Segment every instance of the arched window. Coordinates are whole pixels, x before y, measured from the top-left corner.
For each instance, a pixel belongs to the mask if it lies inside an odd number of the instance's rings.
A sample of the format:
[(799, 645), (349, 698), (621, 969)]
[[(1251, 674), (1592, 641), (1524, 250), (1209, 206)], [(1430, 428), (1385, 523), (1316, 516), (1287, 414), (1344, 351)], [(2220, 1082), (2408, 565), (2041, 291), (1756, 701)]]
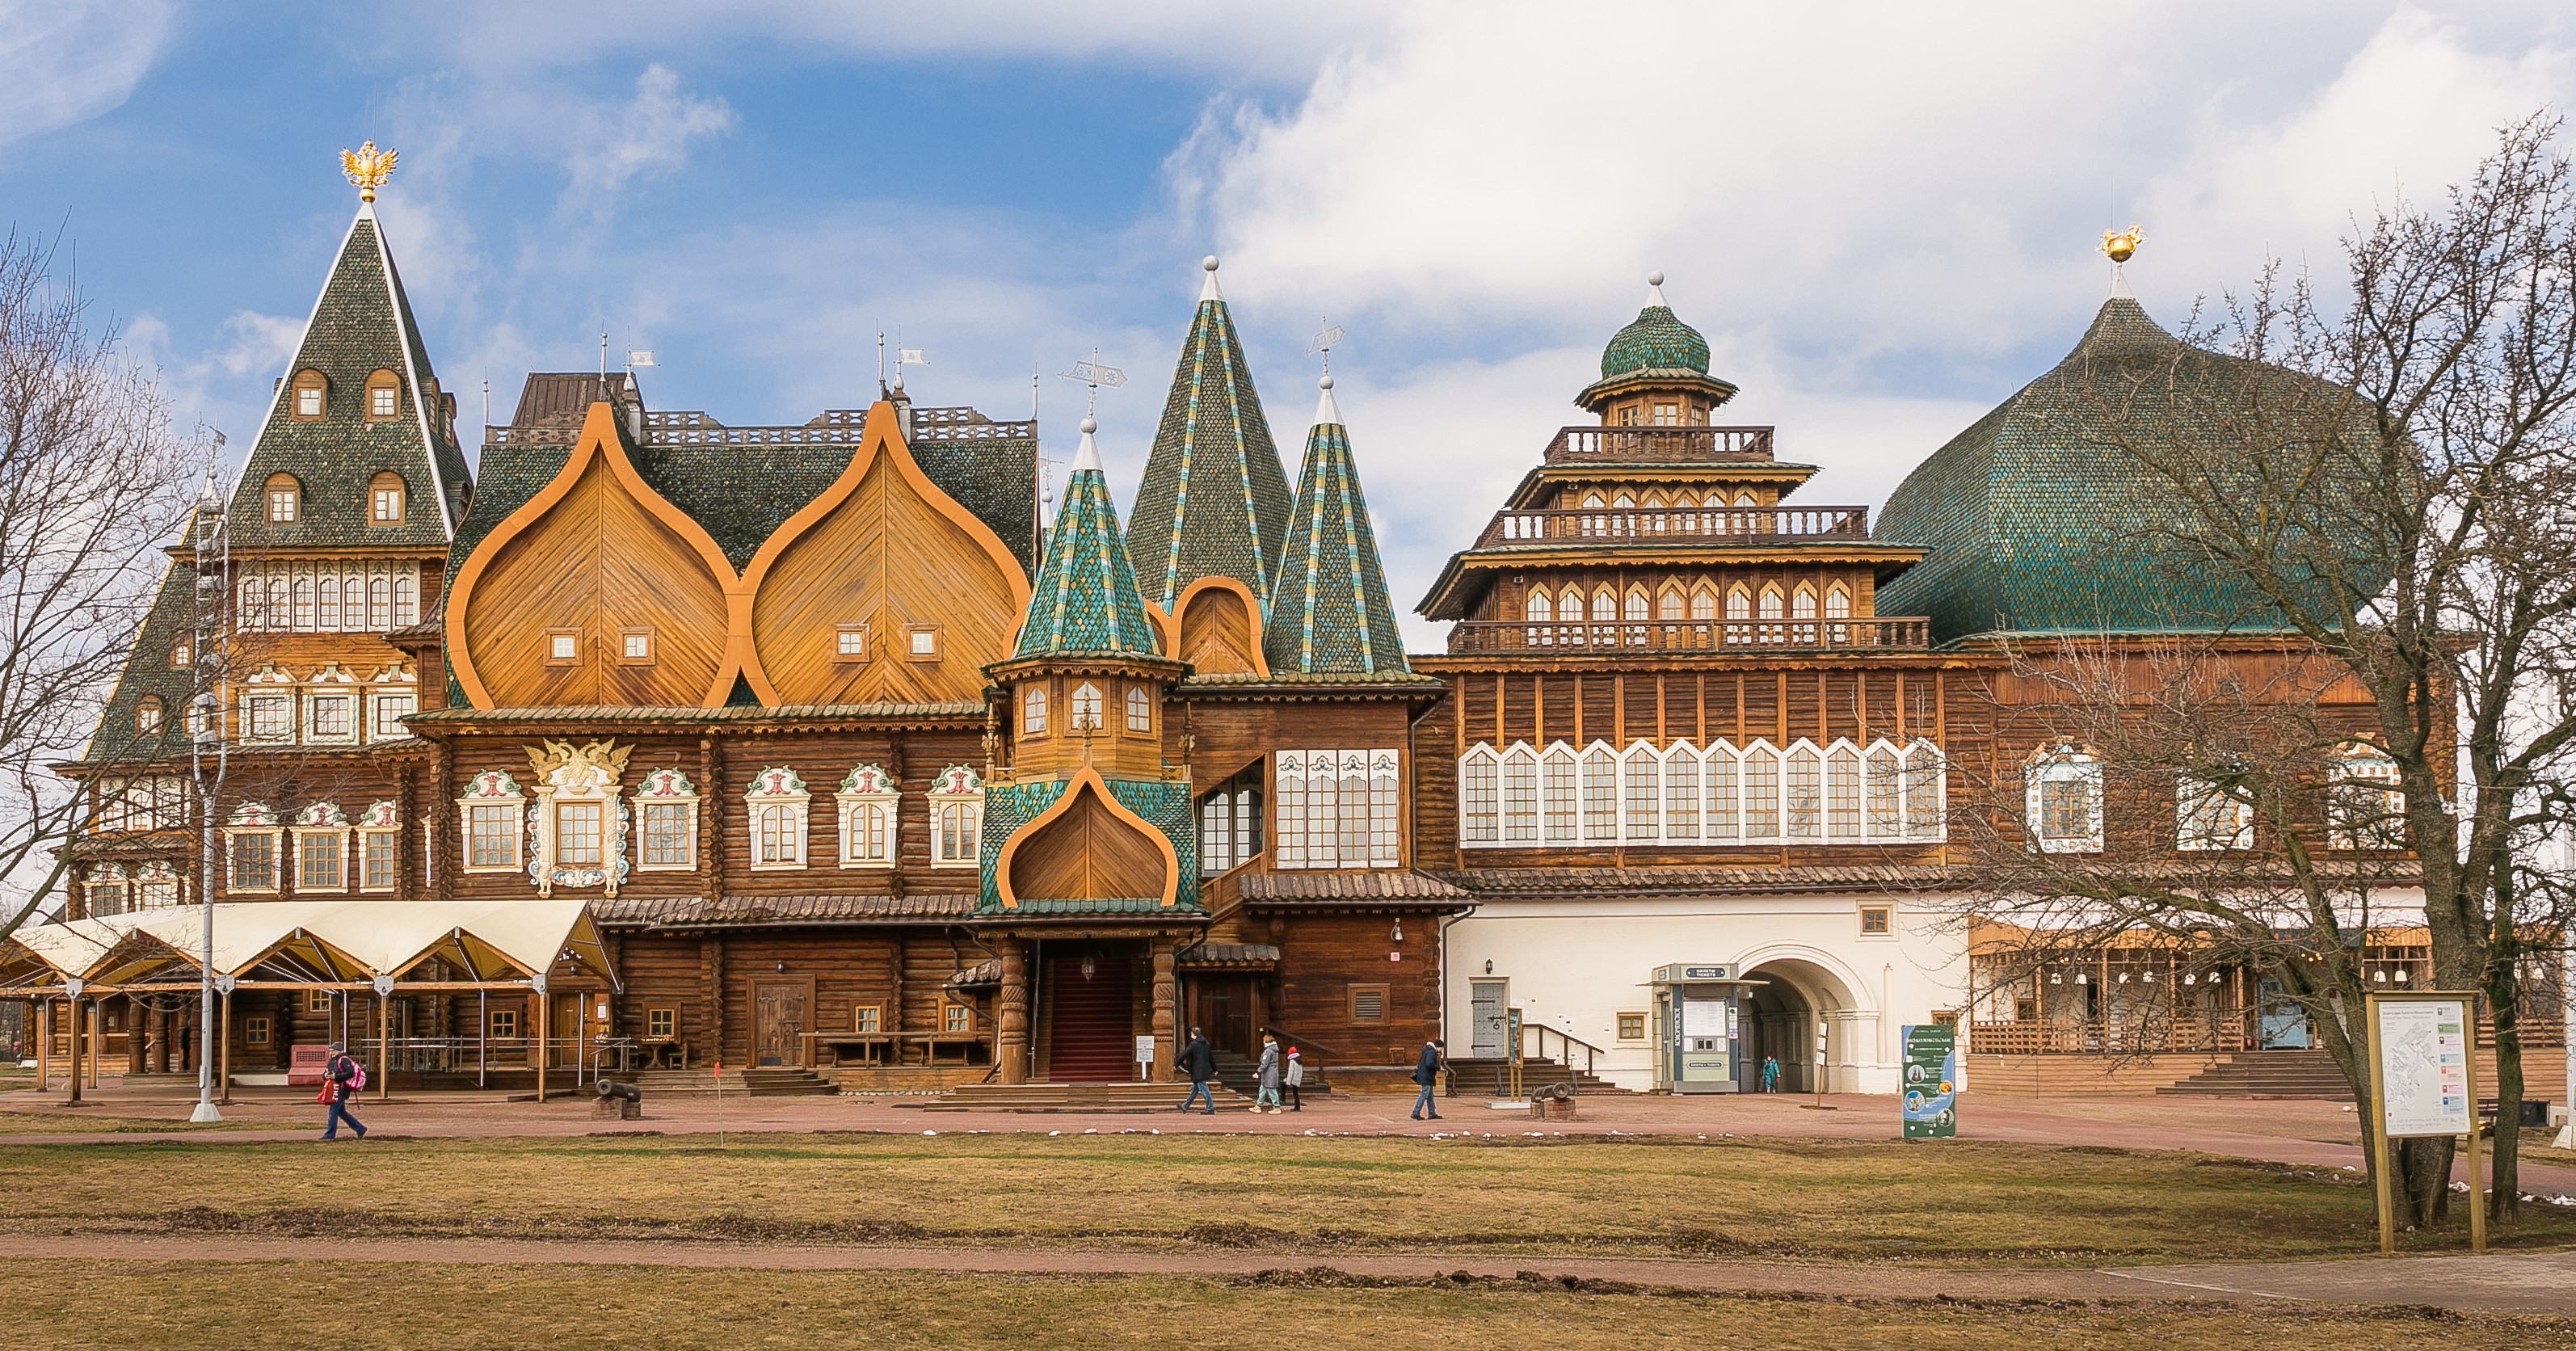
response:
[(1862, 763), (1858, 751), (1847, 744), (1835, 747), (1827, 756), (1826, 772), (1825, 832), (1830, 839), (1858, 839), (1862, 833)]
[(284, 630), (292, 626), (291, 582), (284, 575), (273, 575), (268, 579), (265, 623), (268, 628)]
[(1580, 794), (1583, 838), (1594, 841), (1616, 841), (1619, 837), (1618, 760), (1606, 746), (1597, 744), (1584, 753), (1581, 763)]
[(1766, 586), (1761, 594), (1759, 612), (1762, 619), (1780, 619), (1783, 614), (1783, 605), (1781, 591), (1775, 586)]
[(1749, 840), (1774, 839), (1780, 835), (1780, 766), (1778, 754), (1766, 745), (1757, 744), (1742, 757), (1742, 836)]
[(338, 631), (341, 627), (341, 601), (342, 579), (337, 573), (326, 573), (319, 579), (318, 628), (326, 632)]
[(401, 402), (399, 380), (392, 371), (380, 369), (370, 374), (365, 385), (365, 412), (367, 420), (373, 422), (391, 420), (399, 416)]
[[(1584, 618), (1585, 610), (1583, 597), (1579, 590), (1569, 587), (1561, 596), (1558, 609), (1558, 620), (1560, 624), (1579, 625)], [(1560, 630), (1559, 642), (1576, 643), (1581, 641), (1581, 630)]]
[(368, 583), (369, 601), (367, 627), (377, 631), (386, 631), (392, 627), (391, 614), (391, 579), (379, 576)]
[(1617, 616), (1617, 599), (1610, 590), (1606, 587), (1596, 590), (1591, 603), (1591, 616), (1594, 626), (1589, 635), (1589, 641), (1597, 646), (1616, 643), (1615, 629), (1610, 626)]
[[(1851, 597), (1847, 588), (1838, 583), (1829, 589), (1825, 598), (1825, 615), (1830, 620), (1843, 620), (1849, 618), (1851, 611)], [(1827, 626), (1827, 641), (1839, 645), (1849, 642), (1850, 626), (1838, 623)]]
[(1644, 624), (1650, 617), (1650, 602), (1648, 594), (1642, 586), (1632, 586), (1625, 596), (1625, 618), (1631, 623), (1623, 639), (1631, 646), (1645, 645), (1648, 635)]
[(290, 418), (299, 421), (319, 421), (325, 416), (327, 381), (320, 371), (307, 368), (296, 372), (291, 381)]
[(1898, 837), (1903, 834), (1900, 760), (1892, 748), (1881, 745), (1870, 751), (1865, 760), (1864, 831), (1873, 840)]
[[(1812, 621), (1817, 611), (1817, 598), (1812, 586), (1800, 584), (1793, 595), (1791, 606), (1793, 618)], [(1817, 630), (1813, 624), (1801, 624), (1796, 627), (1793, 641), (1800, 645), (1813, 645), (1817, 639)]]
[(2025, 767), (2025, 824), (2033, 843), (2042, 852), (2099, 853), (2103, 846), (2102, 809), (2103, 787), (2102, 764), (2093, 756), (2065, 743), (2036, 752)]
[[(1499, 842), (1499, 797), (1497, 777), (1498, 759), (1490, 747), (1479, 745), (1468, 752), (1460, 761), (1459, 796), (1461, 843), (1469, 845), (1491, 845)], [(1290, 757), (1282, 756), (1282, 777), (1292, 772)], [(1302, 793), (1302, 774), (1298, 782)]]
[(315, 582), (310, 576), (295, 578), (293, 585), (293, 627), (299, 631), (312, 631), (315, 626)]
[(1139, 682), (1129, 684), (1125, 696), (1125, 723), (1128, 733), (1149, 734), (1153, 731), (1153, 697), (1149, 685)]
[(1527, 745), (1515, 745), (1501, 760), (1501, 836), (1506, 843), (1533, 844), (1539, 840), (1540, 816), (1538, 757)]
[(1525, 633), (1526, 642), (1532, 646), (1546, 646), (1552, 644), (1553, 632), (1548, 626), (1554, 622), (1554, 605), (1551, 597), (1544, 589), (1532, 589), (1526, 597), (1524, 604), (1524, 619), (1532, 626)]
[(1024, 688), (1022, 698), (1021, 733), (1023, 737), (1037, 737), (1046, 735), (1048, 728), (1048, 711), (1046, 690), (1042, 684), (1033, 684)]
[(1739, 809), (1738, 762), (1732, 748), (1722, 742), (1710, 750), (1703, 759), (1706, 810), (1704, 820), (1704, 834), (1711, 840), (1732, 840), (1738, 836)]
[(1823, 835), (1823, 791), (1821, 758), (1812, 748), (1800, 747), (1788, 754), (1786, 766), (1784, 816), (1786, 836), (1797, 839), (1816, 839)]
[(1685, 618), (1686, 606), (1685, 598), (1678, 588), (1668, 586), (1658, 596), (1658, 619), (1666, 621), (1679, 621)]
[(135, 707), (135, 726), (138, 733), (148, 735), (155, 733), (160, 729), (164, 716), (164, 706), (157, 696), (145, 695), (138, 700)]
[(1623, 839), (1651, 841), (1661, 838), (1662, 787), (1661, 782), (1662, 763), (1649, 745), (1639, 741), (1623, 757)]
[(836, 793), (841, 844), (840, 867), (891, 867), (896, 859), (899, 789), (880, 766), (865, 762), (849, 770)]
[(1561, 743), (1551, 747), (1541, 758), (1541, 812), (1543, 837), (1549, 842), (1570, 842), (1578, 837), (1577, 759), (1569, 748)]
[(1700, 836), (1701, 775), (1699, 755), (1687, 744), (1673, 747), (1663, 762), (1664, 790), (1664, 837), (1673, 840), (1697, 840)]
[(1945, 777), (1943, 759), (1939, 748), (1929, 741), (1919, 741), (1906, 753), (1904, 775), (1905, 834), (1911, 839), (1939, 839), (1947, 833), (1944, 815)]
[(1748, 620), (1752, 618), (1752, 604), (1751, 595), (1747, 588), (1738, 584), (1729, 593), (1727, 608), (1728, 619), (1741, 620)]
[(371, 482), (369, 492), (369, 520), (372, 525), (383, 526), (399, 525), (405, 520), (406, 506), (406, 483), (400, 475), (387, 471), (376, 474)]
[(1717, 598), (1715, 590), (1711, 587), (1703, 585), (1693, 591), (1690, 602), (1690, 615), (1693, 620), (1701, 621), (1714, 620), (1717, 612)]
[(399, 575), (392, 580), (393, 600), (391, 622), (393, 627), (404, 627), (418, 622), (417, 583), (411, 575)]
[(1070, 731), (1098, 730), (1102, 724), (1102, 701), (1101, 692), (1096, 684), (1085, 682), (1074, 689), (1070, 697)]
[(301, 519), (301, 485), (294, 476), (281, 472), (271, 475), (265, 484), (264, 493), (267, 520), (272, 523), (295, 523)]

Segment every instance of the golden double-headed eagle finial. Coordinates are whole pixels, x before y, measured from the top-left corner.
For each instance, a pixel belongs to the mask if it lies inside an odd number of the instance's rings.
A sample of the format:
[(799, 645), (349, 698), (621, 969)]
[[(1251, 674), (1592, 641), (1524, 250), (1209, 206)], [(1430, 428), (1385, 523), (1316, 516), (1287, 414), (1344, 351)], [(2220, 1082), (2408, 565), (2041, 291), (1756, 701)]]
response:
[(371, 139), (355, 151), (344, 149), (339, 154), (344, 175), (350, 183), (360, 189), (362, 202), (374, 202), (376, 188), (386, 182), (397, 163), (398, 153), (390, 148), (379, 151)]
[(2103, 233), (2100, 244), (2100, 251), (2116, 264), (2123, 264), (2131, 258), (2143, 241), (2143, 230), (2134, 224), (2125, 231), (2107, 230)]

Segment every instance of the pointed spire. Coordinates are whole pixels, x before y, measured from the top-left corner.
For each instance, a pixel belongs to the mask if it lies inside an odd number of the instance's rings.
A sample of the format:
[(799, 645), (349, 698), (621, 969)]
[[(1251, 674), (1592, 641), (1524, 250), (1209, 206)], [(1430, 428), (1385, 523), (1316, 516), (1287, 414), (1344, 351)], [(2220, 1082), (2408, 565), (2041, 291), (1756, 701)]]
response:
[(1661, 290), (1664, 277), (1660, 271), (1648, 273), (1649, 292), (1646, 302), (1647, 308), (1670, 308), (1668, 303)]
[(1273, 674), (1400, 676), (1410, 673), (1347, 433), (1332, 393), (1332, 377), (1323, 376), (1316, 424), (1310, 430), (1278, 581), (1271, 598), (1265, 632), (1266, 658)]
[(1148, 620), (1126, 552), (1094, 437), (1096, 422), (1087, 416), (1082, 424), (1082, 440), (1064, 486), (1014, 656), (1021, 657), (1077, 655), (1159, 655), (1155, 632)]
[(1289, 485), (1225, 301), (1215, 285), (1214, 257), (1203, 262), (1207, 278), (1141, 479), (1127, 543), (1149, 603), (1168, 608), (1189, 583), (1211, 574), (1234, 577), (1259, 596), (1268, 596), (1275, 577), (1291, 499)]
[(2124, 265), (2132, 257), (2143, 242), (2143, 230), (2134, 224), (2125, 231), (2109, 230), (2104, 231), (2099, 247), (2102, 253), (2111, 260), (2113, 268), (2109, 299), (2134, 301), (2135, 297), (2125, 278)]

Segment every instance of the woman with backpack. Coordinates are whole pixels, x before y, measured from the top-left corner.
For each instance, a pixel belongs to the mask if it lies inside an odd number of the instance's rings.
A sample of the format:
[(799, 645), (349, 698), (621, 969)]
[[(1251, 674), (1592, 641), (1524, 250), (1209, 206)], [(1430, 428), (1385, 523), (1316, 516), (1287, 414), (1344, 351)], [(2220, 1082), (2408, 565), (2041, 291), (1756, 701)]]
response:
[(316, 1100), (328, 1105), (325, 1130), (320, 1139), (327, 1141), (336, 1139), (339, 1126), (344, 1120), (360, 1139), (367, 1134), (367, 1128), (349, 1112), (346, 1104), (350, 1097), (365, 1086), (364, 1070), (345, 1051), (341, 1043), (331, 1043), (323, 1088)]

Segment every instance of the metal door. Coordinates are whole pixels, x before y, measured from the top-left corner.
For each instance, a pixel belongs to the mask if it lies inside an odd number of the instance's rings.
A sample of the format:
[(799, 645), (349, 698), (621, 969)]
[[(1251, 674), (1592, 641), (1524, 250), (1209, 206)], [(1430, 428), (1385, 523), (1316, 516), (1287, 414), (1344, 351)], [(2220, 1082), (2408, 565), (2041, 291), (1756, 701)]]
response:
[(2282, 998), (2283, 988), (2279, 981), (2266, 979), (2259, 982), (2259, 1048), (2264, 1049), (2308, 1049), (2309, 1043), (2306, 1012), (2297, 1004)]
[(1471, 983), (1471, 1057), (1479, 1059), (1501, 1059), (1507, 1057), (1506, 1010), (1508, 1003), (1508, 981), (1476, 981)]

